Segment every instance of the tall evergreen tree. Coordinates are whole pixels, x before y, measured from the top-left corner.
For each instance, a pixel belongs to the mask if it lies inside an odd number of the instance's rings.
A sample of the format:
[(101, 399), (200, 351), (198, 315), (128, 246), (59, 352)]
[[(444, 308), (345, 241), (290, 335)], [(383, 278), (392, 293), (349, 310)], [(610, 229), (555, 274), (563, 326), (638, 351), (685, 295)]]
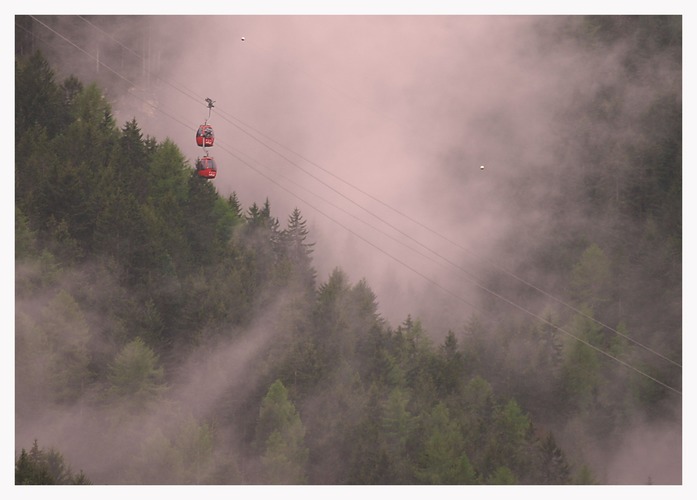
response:
[(425, 484), (476, 484), (475, 472), (464, 450), (464, 442), (458, 425), (450, 419), (447, 407), (439, 402), (426, 417), (423, 426), (423, 443), (416, 473), (416, 479)]
[(140, 409), (157, 400), (166, 387), (164, 380), (164, 369), (160, 366), (158, 357), (140, 338), (136, 338), (124, 346), (118, 353), (109, 367), (108, 379), (110, 383), (109, 394), (114, 396), (120, 401), (125, 403), (130, 407)]
[(298, 208), (295, 208), (288, 219), (287, 226), (281, 233), (281, 240), (283, 247), (283, 252), (288, 265), (289, 281), (292, 283), (296, 283), (304, 288), (307, 292), (314, 290), (316, 276), (316, 272), (312, 267), (312, 261), (311, 254), (313, 250), (314, 243), (310, 243), (306, 241), (309, 233), (306, 227), (306, 222), (303, 218)]
[(571, 469), (566, 460), (565, 454), (557, 445), (552, 433), (549, 433), (539, 441), (539, 447), (541, 463), (539, 467), (540, 473), (539, 484), (570, 484), (571, 480)]
[(49, 137), (53, 137), (61, 131), (69, 119), (63, 92), (55, 81), (55, 73), (41, 52), (36, 52), (28, 58), (17, 58), (15, 65), (15, 121), (16, 135), (19, 137), (39, 127), (45, 128)]
[(308, 451), (305, 445), (305, 429), (293, 402), (289, 400), (287, 391), (284, 385), (280, 380), (276, 380), (270, 387), (261, 404), (256, 432), (256, 439), (261, 451), (261, 457), (263, 469), (263, 482), (269, 484), (304, 484), (307, 480), (305, 468), (308, 460)]
[(392, 484), (409, 484), (412, 480), (412, 461), (408, 454), (408, 444), (414, 428), (415, 418), (408, 409), (409, 397), (408, 391), (400, 388), (394, 388), (383, 402), (380, 421), (382, 441), (389, 463), (387, 477), (382, 479)]

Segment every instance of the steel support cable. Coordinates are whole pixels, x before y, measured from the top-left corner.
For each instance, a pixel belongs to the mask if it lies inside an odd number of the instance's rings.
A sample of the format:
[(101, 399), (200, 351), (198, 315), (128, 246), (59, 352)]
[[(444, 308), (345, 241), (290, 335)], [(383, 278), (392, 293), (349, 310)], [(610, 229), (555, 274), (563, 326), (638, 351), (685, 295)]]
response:
[[(425, 275), (389, 253), (314, 206), (306, 201), (295, 193), (262, 172), (233, 152), (221, 146), (221, 149), (248, 167), (280, 188), (289, 193), (314, 210), (355, 236), (426, 280), (435, 286), (478, 311), (476, 307), (464, 300), (461, 296)], [(624, 361), (570, 332), (564, 328), (541, 316), (492, 291), (486, 290), (491, 294), (521, 311), (537, 319), (579, 342), (607, 357), (677, 394), (682, 395), (681, 391), (659, 380), (645, 372)]]
[(447, 293), (477, 311), (478, 309), (455, 292), (441, 285), (436, 281), (380, 247), (351, 229), (301, 197), (269, 176), (259, 170), (242, 158), (230, 150), (224, 147), (219, 148), (223, 150), (246, 166), (278, 187), (290, 194), (315, 211), (380, 252), (389, 257), (393, 260), (416, 274), (441, 290)]
[[(475, 284), (495, 297), (550, 326), (581, 343), (643, 376), (657, 383), (667, 389), (677, 394), (682, 394), (681, 391), (655, 378), (643, 371), (624, 361), (570, 332), (564, 328), (516, 303), (505, 297), (479, 284), (475, 280)], [(476, 310), (478, 309), (467, 302), (457, 294), (424, 275), (407, 264), (393, 256), (328, 215), (307, 202), (287, 188), (283, 186), (270, 177), (261, 172), (243, 159), (231, 151), (225, 148), (221, 148), (257, 173), (287, 192), (299, 199), (316, 211), (370, 245), (393, 259), (444, 291), (464, 302)], [(453, 265), (455, 264), (441, 256), (439, 257)]]
[[(386, 255), (432, 284), (476, 310), (476, 307), (466, 301), (456, 293), (444, 287), (437, 282), (387, 252), (314, 206), (260, 171), (226, 148), (220, 147), (225, 151), (260, 175), (279, 187), (297, 198), (308, 206), (382, 253)], [(485, 289), (489, 293), (512, 306), (552, 327), (641, 375), (678, 394), (683, 394), (678, 390), (626, 362), (608, 353), (550, 321), (532, 312), (495, 292)], [(29, 16), (88, 56), (94, 58), (91, 54), (80, 47), (33, 16)], [(158, 108), (152, 107), (157, 111), (190, 129), (189, 125)], [(101, 62), (99, 63), (124, 80), (131, 83), (126, 77)], [(260, 143), (289, 161), (285, 156), (257, 139)], [(439, 256), (436, 251), (428, 250)], [(390, 206), (380, 202), (389, 208)], [(333, 190), (339, 192), (328, 186)]]
[[(98, 59), (87, 51), (70, 40), (66, 37), (36, 18), (35, 16), (29, 16), (34, 20), (59, 37), (83, 53), (96, 60), (102, 66), (126, 82), (135, 87), (136, 84), (120, 73)], [(129, 91), (127, 92), (132, 96), (151, 107), (150, 108), (159, 112), (186, 127), (191, 129), (190, 125), (170, 114), (149, 103), (147, 100)]]
[[(408, 245), (403, 241), (385, 232), (381, 229), (345, 209), (334, 202), (321, 196), (282, 173), (274, 172), (274, 174), (278, 175), (289, 183), (306, 192), (314, 196), (324, 203), (333, 207), (384, 236), (401, 245), (418, 255), (430, 261), (443, 267), (447, 265), (456, 266), (456, 264), (436, 253), (431, 250), (435, 255), (445, 262), (445, 264), (436, 260), (431, 256), (424, 253)], [(259, 165), (267, 170), (271, 171), (272, 169), (258, 161), (250, 157), (245, 153), (233, 147), (232, 152), (224, 148), (220, 148), (231, 154), (235, 154), (237, 159), (241, 159), (238, 155), (246, 156)], [(475, 280), (467, 280), (472, 282), (481, 287)], [(244, 161), (245, 165), (250, 166), (249, 162)], [(306, 203), (294, 193), (291, 193)]]
[[(235, 117), (233, 119), (257, 133), (266, 139), (292, 153), (304, 161), (314, 166), (353, 189), (424, 229), (437, 236), (461, 250), (478, 259), (483, 258), (457, 242), (377, 198), (359, 187), (340, 177), (329, 170), (306, 158), (302, 155), (279, 143), (258, 130)], [(500, 271), (577, 314), (592, 321), (611, 332), (647, 351), (678, 367), (682, 368), (681, 364), (675, 361), (595, 318), (582, 311), (570, 304), (533, 284), (501, 266), (487, 259), (482, 259), (486, 264)], [(379, 220), (431, 252), (436, 253), (435, 251), (427, 247), (415, 239), (366, 209), (323, 181), (311, 174), (284, 155), (274, 150), (250, 133), (228, 119), (231, 124), (264, 146), (276, 152), (279, 156), (350, 201)], [(463, 272), (472, 275), (458, 265), (453, 264)], [(228, 114), (223, 111), (218, 112), (224, 117)]]
[[(178, 82), (173, 82), (163, 79), (155, 75), (150, 75), (157, 77), (157, 80), (163, 82), (177, 91), (192, 99), (197, 101), (204, 100), (203, 96), (198, 95), (192, 90), (187, 88), (182, 84)], [(143, 56), (130, 48), (108, 33), (101, 28), (82, 16), (76, 16), (78, 17), (108, 38), (112, 41), (128, 51), (136, 57), (142, 60)], [(145, 70), (149, 73), (151, 71)]]
[[(477, 282), (472, 274), (457, 264), (441, 256), (435, 251), (398, 228), (370, 211), (347, 196), (303, 168), (283, 154), (275, 150), (253, 135), (228, 119), (231, 124), (302, 171), (388, 226), (419, 245), (443, 259), (462, 272), (472, 277), (474, 283), (485, 291), (491, 293), (487, 288)], [(485, 259), (486, 263), (510, 276), (576, 313), (590, 320), (647, 351), (669, 362), (678, 367), (682, 367), (682, 365), (645, 345), (626, 335), (547, 292), (491, 261)], [(308, 163), (313, 165), (362, 194), (370, 198), (416, 224), (473, 256), (477, 258), (480, 257), (458, 243), (396, 209), (310, 160), (282, 145), (240, 120), (235, 118), (238, 121), (261, 135), (265, 138), (291, 152)], [(225, 118), (226, 112), (218, 112)]]

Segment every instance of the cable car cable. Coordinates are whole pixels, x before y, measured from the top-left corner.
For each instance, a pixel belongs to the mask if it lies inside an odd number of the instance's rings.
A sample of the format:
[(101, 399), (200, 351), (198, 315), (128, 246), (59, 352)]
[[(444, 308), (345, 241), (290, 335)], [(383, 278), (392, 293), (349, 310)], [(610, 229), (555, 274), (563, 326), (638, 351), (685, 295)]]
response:
[(305, 204), (337, 225), (341, 227), (353, 235), (408, 269), (438, 288), (454, 297), (477, 311), (478, 309), (455, 292), (443, 286), (439, 283), (393, 255), (351, 229), (301, 197), (269, 176), (260, 171), (235, 153), (221, 146), (221, 149), (229, 154), (261, 176), (298, 199)]
[[(492, 292), (498, 298), (502, 300), (523, 312), (537, 319), (581, 343), (641, 375), (651, 380), (676, 394), (681, 395), (681, 391), (659, 380), (645, 372), (624, 361), (570, 332), (564, 328), (537, 314), (494, 292)], [(291, 194), (316, 211), (374, 248), (387, 255), (397, 262), (411, 270), (437, 287), (477, 310), (479, 310), (471, 305), (455, 292), (451, 291), (390, 254), (341, 223), (307, 202), (287, 188), (278, 183), (272, 178), (261, 172), (243, 159), (222, 147), (221, 148), (259, 174), (285, 191)]]
[[(389, 234), (372, 224), (345, 209), (332, 201), (325, 198), (298, 183), (291, 178), (281, 173), (273, 172), (278, 176), (282, 177), (286, 181), (316, 197), (323, 202), (333, 207), (367, 226), (375, 231), (399, 244), (404, 246), (409, 250), (424, 258), (429, 260), (434, 263), (442, 266), (455, 264), (436, 253), (431, 250), (436, 256), (445, 261), (445, 264), (434, 259), (430, 256), (408, 245), (404, 242)], [(246, 156), (250, 156), (243, 152), (233, 148), (233, 152)], [(267, 170), (272, 170), (256, 160), (252, 159)], [(230, 152), (229, 150), (221, 147), (221, 149)], [(290, 193), (292, 194), (297, 197), (296, 193)], [(244, 163), (249, 166), (249, 162)]]
[[(477, 282), (472, 274), (457, 264), (441, 256), (435, 251), (361, 205), (303, 168), (283, 154), (277, 151), (232, 121), (228, 120), (232, 125), (311, 177), (396, 231), (443, 259), (462, 272), (472, 277), (473, 283), (488, 293), (496, 294)], [(681, 364), (675, 361), (608, 325), (549, 293), (491, 261), (484, 259), (486, 263), (560, 304), (568, 308), (577, 314), (590, 320), (647, 351), (680, 368)], [(481, 257), (449, 238), (377, 198), (333, 173), (274, 140), (236, 118), (236, 120), (275, 143), (364, 195), (370, 198), (398, 214), (475, 257)], [(224, 118), (225, 113), (220, 113)]]

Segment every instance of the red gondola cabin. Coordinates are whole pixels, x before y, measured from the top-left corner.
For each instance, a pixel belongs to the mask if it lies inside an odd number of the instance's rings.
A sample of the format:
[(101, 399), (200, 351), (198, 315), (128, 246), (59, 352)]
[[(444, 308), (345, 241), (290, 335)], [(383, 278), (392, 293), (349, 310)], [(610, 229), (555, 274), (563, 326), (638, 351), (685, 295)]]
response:
[(196, 169), (198, 176), (205, 178), (215, 178), (217, 173), (217, 167), (215, 162), (213, 158), (208, 156), (204, 156), (203, 158), (197, 159), (196, 164)]
[(214, 140), (214, 134), (213, 129), (210, 125), (204, 124), (197, 129), (196, 135), (196, 142), (198, 146), (203, 147), (208, 147), (213, 146)]

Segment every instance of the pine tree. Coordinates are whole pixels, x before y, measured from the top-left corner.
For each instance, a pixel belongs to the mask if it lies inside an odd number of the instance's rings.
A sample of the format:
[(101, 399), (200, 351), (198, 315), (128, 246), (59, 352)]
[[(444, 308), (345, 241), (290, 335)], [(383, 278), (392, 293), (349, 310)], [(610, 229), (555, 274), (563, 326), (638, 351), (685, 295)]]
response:
[(314, 243), (307, 243), (308, 232), (305, 221), (302, 216), (299, 209), (295, 208), (289, 217), (286, 229), (281, 232), (281, 240), (283, 247), (283, 252), (289, 266), (289, 281), (292, 283), (297, 283), (309, 292), (314, 289), (316, 276), (316, 272), (312, 267), (312, 261), (311, 254), (313, 250)]
[(527, 436), (531, 428), (531, 422), (529, 418), (520, 407), (515, 400), (510, 399), (507, 403), (495, 409), (490, 429), (486, 432), (488, 443), (484, 470), (491, 471), (502, 465), (509, 467), (512, 471), (525, 470), (525, 466), (530, 460), (526, 453)]
[(256, 441), (261, 453), (261, 457), (263, 468), (263, 482), (269, 484), (302, 484), (306, 482), (307, 478), (305, 470), (308, 458), (308, 450), (305, 445), (305, 429), (293, 402), (289, 400), (287, 391), (284, 385), (280, 380), (276, 380), (270, 387), (266, 395), (262, 401), (256, 431)]
[(70, 468), (66, 463), (61, 453), (53, 449), (47, 451), (38, 447), (38, 442), (36, 439), (28, 453), (24, 448), (15, 462), (15, 485), (87, 485), (92, 484), (81, 470), (77, 475), (73, 474)]
[(381, 425), (381, 435), (385, 451), (389, 461), (389, 471), (387, 481), (393, 484), (407, 484), (411, 482), (411, 461), (409, 457), (407, 444), (414, 429), (414, 416), (408, 411), (409, 396), (408, 392), (400, 388), (395, 388), (388, 394), (387, 399), (383, 402), (380, 421)]
[(518, 481), (515, 475), (508, 466), (499, 466), (491, 473), (486, 482), (489, 485), (514, 485), (518, 483)]
[(463, 353), (459, 350), (457, 339), (452, 331), (449, 331), (444, 342), (439, 349), (439, 356), (435, 358), (436, 368), (436, 384), (440, 397), (442, 398), (459, 393), (464, 382), (464, 378), (466, 367)]
[(241, 204), (235, 191), (234, 190), (228, 199), (228, 203), (236, 219), (242, 220), (243, 216), (243, 212)]
[(165, 390), (164, 377), (164, 370), (159, 364), (158, 357), (140, 338), (136, 338), (124, 346), (114, 359), (113, 363), (109, 367), (108, 379), (110, 383), (109, 393), (132, 408), (140, 409), (152, 402)]
[(570, 408), (579, 409), (588, 409), (596, 401), (597, 391), (601, 381), (601, 365), (598, 351), (590, 346), (597, 345), (602, 339), (600, 335), (600, 327), (589, 319), (589, 317), (576, 315), (571, 329), (580, 340), (572, 340), (565, 351), (565, 355), (561, 370), (560, 379), (563, 397)]
[(447, 407), (439, 402), (426, 417), (422, 431), (423, 435), (423, 443), (418, 462), (419, 466), (416, 472), (417, 479), (424, 484), (476, 484), (475, 472), (464, 450), (464, 441), (456, 422), (451, 421)]
[(58, 134), (68, 122), (69, 116), (66, 107), (62, 90), (55, 82), (55, 73), (41, 52), (36, 51), (31, 57), (24, 59), (20, 58), (16, 60), (15, 67), (15, 133), (19, 137), (38, 127), (44, 127), (51, 138)]
[(540, 484), (570, 484), (571, 480), (571, 470), (564, 453), (557, 445), (552, 433), (550, 431), (539, 443), (540, 456), (541, 462), (539, 467), (540, 471)]

